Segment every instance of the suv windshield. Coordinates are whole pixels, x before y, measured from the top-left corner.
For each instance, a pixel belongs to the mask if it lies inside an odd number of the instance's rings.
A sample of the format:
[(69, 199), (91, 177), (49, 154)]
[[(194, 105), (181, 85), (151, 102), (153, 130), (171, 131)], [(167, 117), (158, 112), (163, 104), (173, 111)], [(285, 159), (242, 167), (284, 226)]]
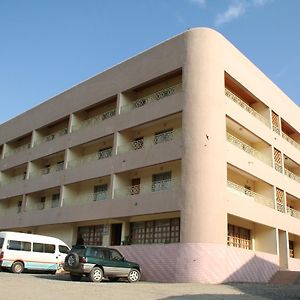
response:
[(0, 248), (4, 247), (3, 246), (4, 240), (4, 238), (0, 238)]

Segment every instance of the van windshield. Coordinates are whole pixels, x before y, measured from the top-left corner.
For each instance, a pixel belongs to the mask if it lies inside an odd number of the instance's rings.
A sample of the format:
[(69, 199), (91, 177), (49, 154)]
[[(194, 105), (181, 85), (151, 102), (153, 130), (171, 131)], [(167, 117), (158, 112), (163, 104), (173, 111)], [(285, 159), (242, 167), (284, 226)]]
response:
[(0, 248), (4, 247), (3, 246), (4, 240), (5, 239), (0, 237)]

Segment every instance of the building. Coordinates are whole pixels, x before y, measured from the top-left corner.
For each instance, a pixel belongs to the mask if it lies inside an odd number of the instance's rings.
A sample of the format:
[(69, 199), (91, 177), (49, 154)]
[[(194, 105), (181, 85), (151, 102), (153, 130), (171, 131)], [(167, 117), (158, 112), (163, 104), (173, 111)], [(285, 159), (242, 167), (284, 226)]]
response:
[(1, 179), (0, 196), (0, 229), (30, 232), (58, 237), (70, 245), (81, 235), (87, 244), (113, 245), (120, 248), (126, 256), (141, 263), (145, 279), (170, 282), (193, 281), (214, 283), (236, 281), (267, 281), (279, 269), (300, 270), (300, 109), (253, 64), (220, 34), (210, 29), (201, 28), (189, 30), (146, 51), (60, 94), (0, 126)]

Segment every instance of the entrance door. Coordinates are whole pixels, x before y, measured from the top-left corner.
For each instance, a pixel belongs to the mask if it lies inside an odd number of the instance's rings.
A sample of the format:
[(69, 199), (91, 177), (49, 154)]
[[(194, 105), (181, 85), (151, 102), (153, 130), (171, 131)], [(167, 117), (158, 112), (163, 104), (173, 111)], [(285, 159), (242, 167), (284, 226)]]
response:
[(121, 238), (122, 228), (122, 224), (120, 223), (118, 224), (112, 224), (111, 227), (111, 244), (112, 246), (121, 245)]

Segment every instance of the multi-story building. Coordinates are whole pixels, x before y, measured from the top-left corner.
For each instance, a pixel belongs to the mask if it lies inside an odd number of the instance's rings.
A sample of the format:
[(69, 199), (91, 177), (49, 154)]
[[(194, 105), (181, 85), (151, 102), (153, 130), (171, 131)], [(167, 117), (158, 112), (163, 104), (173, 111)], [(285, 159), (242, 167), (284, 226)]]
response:
[(300, 109), (254, 65), (221, 35), (211, 29), (192, 29), (152, 48), (60, 94), (0, 126), (0, 182), (0, 229), (30, 232), (58, 237), (72, 245), (81, 234), (86, 244), (111, 245), (121, 248), (124, 254), (142, 265), (144, 278), (148, 280), (218, 282), (241, 281), (267, 281), (279, 269), (300, 270)]

